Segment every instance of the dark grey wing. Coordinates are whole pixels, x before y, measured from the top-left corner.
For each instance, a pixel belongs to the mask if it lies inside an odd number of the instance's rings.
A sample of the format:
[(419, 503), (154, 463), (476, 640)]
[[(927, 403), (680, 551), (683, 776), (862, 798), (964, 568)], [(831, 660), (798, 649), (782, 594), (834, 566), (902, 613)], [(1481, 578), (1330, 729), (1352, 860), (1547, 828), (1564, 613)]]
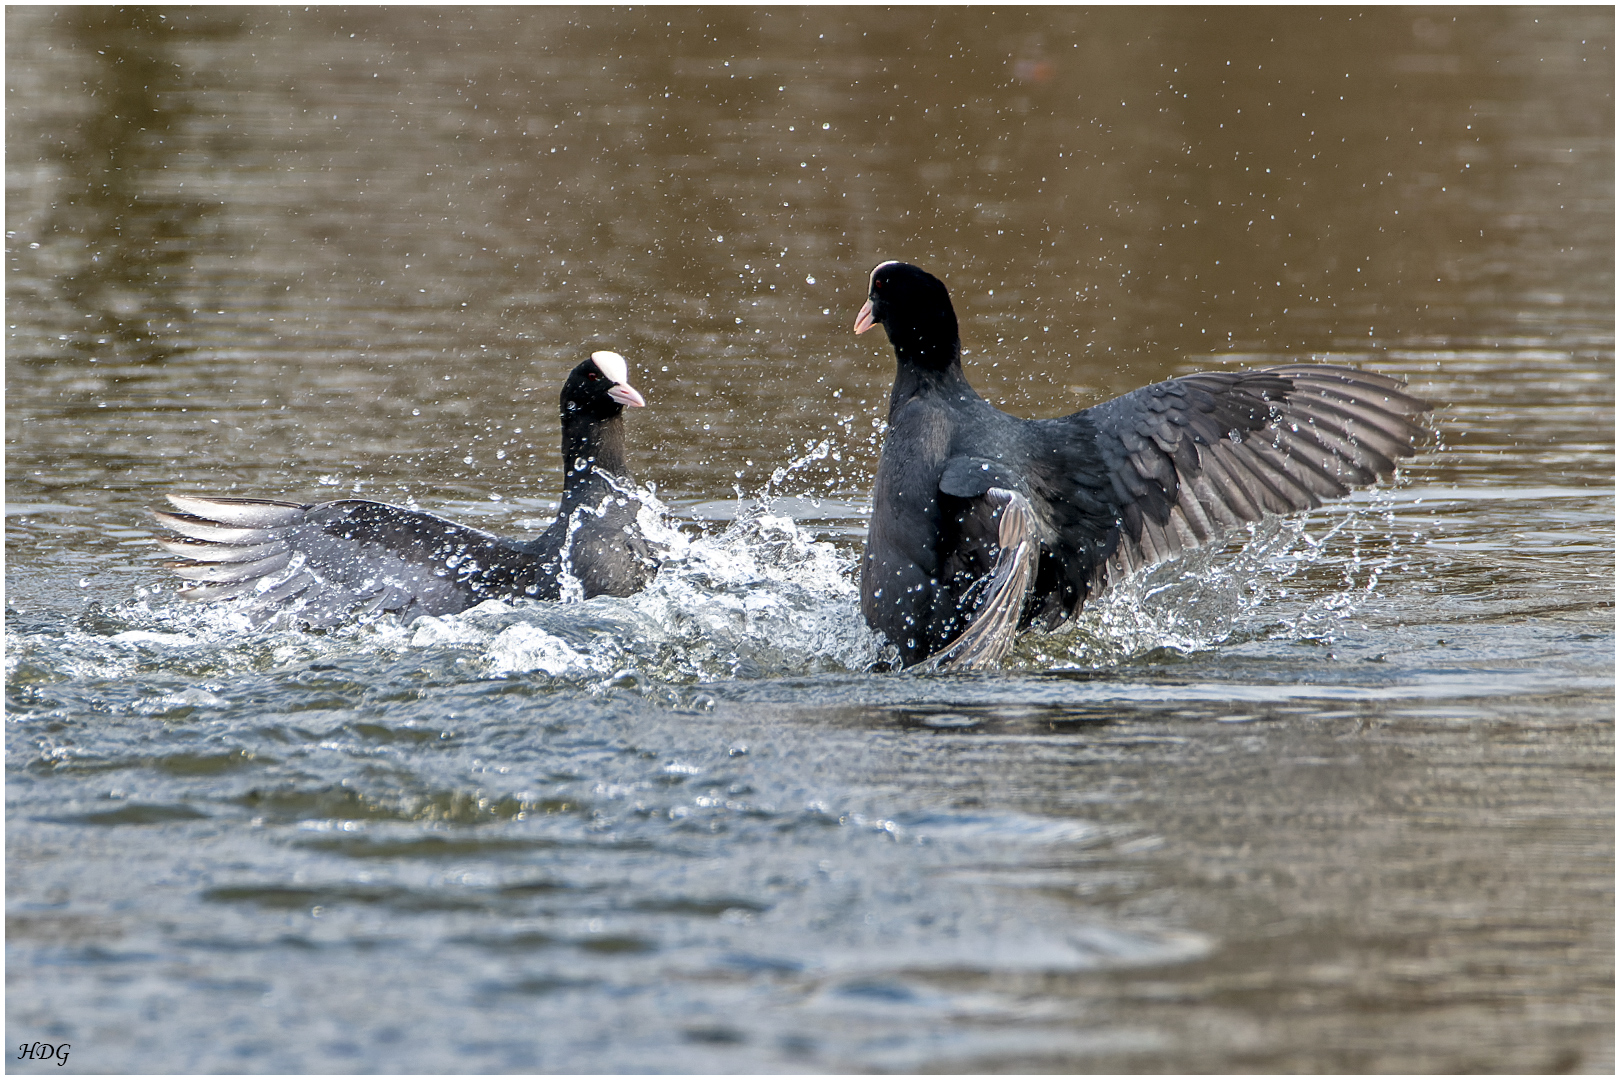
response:
[(964, 498), (983, 496), (993, 488), (1000, 488), (1005, 491), (1024, 493), (1025, 484), (1014, 469), (1003, 462), (982, 457), (967, 455), (959, 455), (949, 459), (942, 470), (938, 486), (944, 494)]
[(536, 595), (540, 561), (500, 537), (415, 510), (358, 500), (307, 505), (261, 500), (170, 496), (179, 513), (154, 512), (154, 517), (183, 538), (159, 540), (164, 547), (187, 560), (169, 564), (178, 575), (197, 584), (181, 593), (192, 599), (252, 598), (254, 614), (265, 616), (295, 606), (299, 620), (316, 625), (330, 625), (358, 613), (389, 611), (408, 618), (457, 612), (492, 597)]
[[(873, 490), (874, 505), (861, 572), (862, 611), (870, 628), (884, 635), (899, 652), (902, 665), (918, 664), (949, 645), (968, 629), (997, 566), (999, 522), (1006, 501), (986, 497), (992, 488), (1023, 494), (1017, 466), (1024, 453), (1017, 444), (1020, 421), (980, 404), (974, 415), (949, 417), (912, 400), (891, 418)], [(961, 439), (964, 428), (982, 437)], [(953, 443), (964, 443), (968, 448), (952, 454)]]
[[(990, 511), (996, 534), (994, 560), (987, 575), (976, 580), (973, 592), (963, 598), (974, 603), (967, 627), (924, 662), (932, 666), (957, 670), (970, 670), (995, 664), (1010, 650), (1019, 630), (1028, 596), (1034, 582), (1041, 547), (1031, 503), (1022, 493), (993, 486), (977, 497)], [(948, 465), (942, 488), (954, 479)], [(980, 522), (986, 515), (972, 513), (967, 520)]]
[(1330, 365), (1288, 365), (1258, 371), (1196, 373), (1147, 387), (1053, 423), (1090, 427), (1097, 458), (1076, 469), (1092, 499), (1110, 505), (1117, 530), (1088, 568), (1087, 591), (1094, 592), (1140, 568), (1220, 537), (1234, 526), (1310, 508), (1393, 473), (1397, 460), (1412, 455), (1424, 429), (1419, 420), (1432, 406), (1404, 392), (1403, 381), (1370, 372)]

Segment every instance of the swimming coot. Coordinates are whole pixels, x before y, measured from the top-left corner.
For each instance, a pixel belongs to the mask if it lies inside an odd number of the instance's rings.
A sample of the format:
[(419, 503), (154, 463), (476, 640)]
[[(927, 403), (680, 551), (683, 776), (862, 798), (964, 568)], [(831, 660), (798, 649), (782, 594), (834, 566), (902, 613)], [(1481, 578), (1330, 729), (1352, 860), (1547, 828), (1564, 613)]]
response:
[(1391, 474), (1397, 459), (1412, 455), (1428, 404), (1405, 393), (1400, 380), (1343, 366), (1294, 364), (1253, 371), (1207, 372), (1178, 377), (1058, 419), (1020, 419), (991, 406), (970, 386), (961, 369), (958, 325), (946, 286), (917, 266), (890, 260), (875, 267), (854, 331), (882, 324), (895, 350), (897, 365), (861, 577), (863, 611), (869, 625), (898, 647), (903, 663), (969, 668), (991, 664), (1007, 653), (1019, 631), (1036, 625), (1049, 630), (1078, 612), (1089, 597), (1138, 568), (1223, 536), (1232, 526), (1308, 508)]
[[(638, 522), (639, 503), (626, 462), (622, 412), (646, 403), (629, 383), (626, 360), (616, 352), (600, 351), (573, 369), (560, 392), (564, 494), (557, 517), (542, 535), (531, 541), (510, 540), (417, 510), (363, 500), (305, 504), (266, 500), (168, 495), (177, 513), (155, 512), (154, 517), (183, 538), (158, 541), (186, 561), (168, 564), (178, 575), (197, 584), (180, 592), (193, 599), (252, 597), (251, 611), (260, 618), (294, 606), (300, 622), (323, 627), (360, 613), (395, 612), (405, 619), (458, 612), (491, 598), (561, 599), (566, 597), (627, 596), (643, 588), (657, 570), (660, 549), (644, 537)], [(268, 584), (290, 566), (295, 568), (285, 579)]]

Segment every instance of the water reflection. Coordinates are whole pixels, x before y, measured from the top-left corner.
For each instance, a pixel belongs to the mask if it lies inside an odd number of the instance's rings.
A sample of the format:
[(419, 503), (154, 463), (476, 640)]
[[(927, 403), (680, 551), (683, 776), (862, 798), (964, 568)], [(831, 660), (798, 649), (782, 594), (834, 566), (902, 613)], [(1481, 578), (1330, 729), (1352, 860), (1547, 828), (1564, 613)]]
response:
[(155, 11), (80, 8), (60, 14), (75, 54), (82, 60), (82, 97), (56, 97), (53, 115), (39, 130), (54, 137), (36, 143), (42, 154), (36, 166), (50, 169), (52, 198), (47, 214), (33, 227), (52, 240), (46, 247), (52, 290), (47, 301), (71, 333), (60, 337), (78, 356), (107, 352), (139, 362), (163, 359), (174, 352), (154, 326), (172, 327), (185, 313), (168, 277), (192, 262), (209, 232), (209, 220), (222, 206), (168, 187), (164, 174), (188, 148), (180, 137), (188, 124), (187, 73), (172, 48), (174, 30)]
[[(78, 423), (112, 391), (122, 408), (95, 418), (105, 437), (152, 444), (158, 469), (183, 453), (230, 464), (234, 481), (301, 486), (336, 469), (396, 488), (407, 476), (474, 497), (535, 482), (529, 453), (457, 467), (497, 426), (549, 430), (529, 391), (555, 383), (582, 349), (610, 346), (632, 357), (652, 399), (691, 440), (662, 446), (664, 490), (713, 497), (759, 481), (813, 438), (838, 437), (859, 462), (828, 459), (811, 471), (830, 494), (864, 489), (887, 357), (843, 333), (866, 270), (881, 257), (904, 256), (935, 269), (958, 295), (971, 373), (991, 399), (1032, 414), (1057, 415), (1226, 352), (1376, 354), (1396, 342), (1459, 343), (1606, 318), (1608, 203), (1558, 198), (1557, 191), (1602, 189), (1613, 163), (1585, 149), (1604, 137), (1612, 107), (1585, 108), (1578, 77), (1602, 46), (1501, 8), (1442, 16), (1281, 11), (800, 12), (330, 11), (295, 20), (253, 11), (165, 16), (82, 11), (57, 17), (73, 46), (38, 72), (89, 90), (13, 130), (13, 158), (34, 160), (40, 183), (13, 198), (14, 297), (39, 296), (10, 334), (15, 359), (69, 362), (80, 378), (55, 389)], [(177, 402), (130, 371), (86, 373), (123, 357), (185, 357), (193, 400)], [(1514, 34), (1536, 39), (1536, 63), (1490, 58)], [(170, 407), (212, 409), (221, 426), (167, 415)], [(1594, 240), (1576, 249), (1557, 241), (1571, 227)]]

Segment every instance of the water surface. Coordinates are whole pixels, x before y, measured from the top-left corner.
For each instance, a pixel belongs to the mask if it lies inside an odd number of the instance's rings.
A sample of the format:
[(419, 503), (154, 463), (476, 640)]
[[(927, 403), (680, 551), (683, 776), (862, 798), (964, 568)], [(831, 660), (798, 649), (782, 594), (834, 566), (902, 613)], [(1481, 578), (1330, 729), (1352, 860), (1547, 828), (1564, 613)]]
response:
[[(1607, 9), (1310, 11), (520, 10), (7, 9), (7, 1038), (72, 1043), (68, 1071), (1090, 1071), (1094, 1070), (1611, 1071), (1613, 1063), (1613, 13)], [(974, 384), (1008, 410), (1053, 417), (1176, 373), (1311, 358), (1396, 373), (1436, 405), (1434, 438), (1394, 483), (1285, 523), (1271, 522), (1129, 583), (1060, 633), (1027, 637), (1000, 672), (966, 676), (890, 674), (858, 615), (854, 578), (893, 358), (881, 336), (848, 333), (873, 263), (898, 256), (931, 268), (953, 288)], [(144, 515), (168, 491), (404, 502), (512, 535), (543, 528), (557, 499), (555, 387), (585, 353), (620, 350), (651, 407), (630, 417), (633, 461), (669, 510), (677, 556), (644, 595), (572, 605), (505, 604), (403, 627), (389, 618), (316, 635), (178, 601)]]

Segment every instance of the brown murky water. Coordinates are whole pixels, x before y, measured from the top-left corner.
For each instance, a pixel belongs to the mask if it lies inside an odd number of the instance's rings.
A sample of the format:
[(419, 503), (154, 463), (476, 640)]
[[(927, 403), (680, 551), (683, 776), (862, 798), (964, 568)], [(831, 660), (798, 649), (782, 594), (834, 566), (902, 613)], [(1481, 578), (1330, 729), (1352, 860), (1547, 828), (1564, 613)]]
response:
[[(1610, 9), (1144, 10), (480, 10), (7, 9), (7, 1045), (71, 1043), (66, 1071), (1611, 1070), (1613, 1065), (1613, 13)], [(953, 288), (974, 383), (1010, 411), (1056, 416), (1181, 371), (1310, 356), (1398, 373), (1436, 404), (1437, 439), (1392, 486), (1162, 569), (984, 677), (884, 675), (851, 588), (892, 360), (882, 336), (848, 333), (873, 263), (917, 261)], [(568, 367), (602, 346), (623, 352), (650, 407), (632, 418), (634, 463), (673, 512), (687, 547), (647, 595), (300, 634), (177, 602), (142, 515), (172, 489), (313, 500), (359, 492), (516, 534), (539, 528), (557, 496), (555, 389)]]

